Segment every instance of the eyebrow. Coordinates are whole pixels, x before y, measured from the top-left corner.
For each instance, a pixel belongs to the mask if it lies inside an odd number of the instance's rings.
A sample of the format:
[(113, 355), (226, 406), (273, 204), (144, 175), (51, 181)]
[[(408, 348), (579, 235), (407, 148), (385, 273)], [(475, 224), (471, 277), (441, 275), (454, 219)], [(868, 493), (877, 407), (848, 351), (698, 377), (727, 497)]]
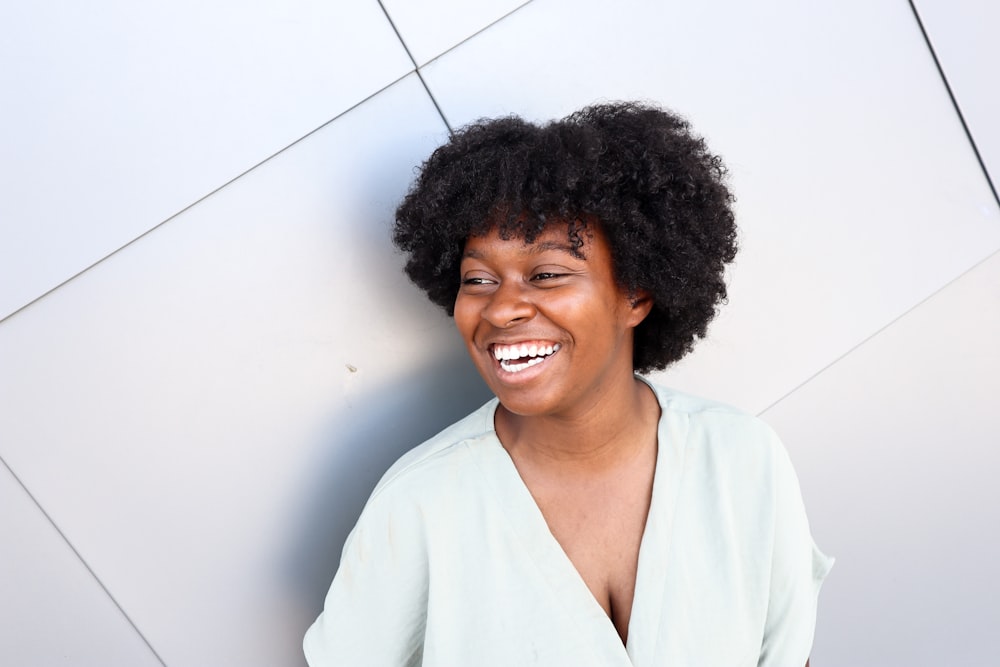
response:
[[(530, 245), (530, 252), (536, 255), (551, 250), (555, 250), (564, 252), (574, 257), (585, 259), (585, 256), (569, 244), (555, 241), (546, 241), (544, 242), (537, 242)], [(462, 256), (475, 259), (484, 259), (483, 253), (474, 250), (466, 250)]]
[(558, 250), (575, 256), (575, 248), (567, 243), (550, 241), (532, 244), (531, 252), (534, 254), (539, 254), (548, 250)]

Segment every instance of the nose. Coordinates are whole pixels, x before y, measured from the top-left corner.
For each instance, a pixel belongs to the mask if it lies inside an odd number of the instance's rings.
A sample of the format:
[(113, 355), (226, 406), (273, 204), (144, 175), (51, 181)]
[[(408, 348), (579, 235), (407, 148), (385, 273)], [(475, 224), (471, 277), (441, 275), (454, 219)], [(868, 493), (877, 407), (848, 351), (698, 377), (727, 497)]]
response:
[(506, 328), (531, 319), (536, 313), (535, 306), (527, 296), (525, 287), (515, 281), (503, 281), (491, 295), (483, 311), (483, 318), (498, 328)]

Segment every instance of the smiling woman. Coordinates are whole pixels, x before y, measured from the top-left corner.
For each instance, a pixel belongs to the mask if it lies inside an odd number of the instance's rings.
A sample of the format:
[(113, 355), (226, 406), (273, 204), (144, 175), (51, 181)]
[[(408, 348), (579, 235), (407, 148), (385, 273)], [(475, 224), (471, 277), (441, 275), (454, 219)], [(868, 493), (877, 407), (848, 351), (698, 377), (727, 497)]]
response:
[(311, 665), (565, 665), (569, 666), (738, 665), (806, 665), (813, 637), (818, 590), (832, 562), (813, 544), (794, 472), (780, 443), (766, 424), (735, 409), (656, 386), (634, 373), (667, 367), (692, 348), (725, 298), (724, 266), (735, 257), (735, 228), (722, 164), (677, 116), (637, 103), (594, 106), (542, 127), (514, 118), (481, 121), (462, 130), (431, 156), (397, 213), (394, 240), (409, 256), (406, 273), (454, 318), (473, 362), (497, 398), (402, 457), (379, 482), (347, 543), (323, 613), (305, 636), (305, 653)]

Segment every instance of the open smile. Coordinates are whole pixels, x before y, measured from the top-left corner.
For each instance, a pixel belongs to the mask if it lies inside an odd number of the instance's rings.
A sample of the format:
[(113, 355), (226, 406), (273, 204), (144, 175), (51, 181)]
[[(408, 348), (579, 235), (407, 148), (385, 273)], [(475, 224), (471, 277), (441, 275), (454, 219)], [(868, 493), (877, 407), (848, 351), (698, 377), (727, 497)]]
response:
[(562, 347), (557, 343), (533, 343), (507, 345), (496, 344), (492, 346), (492, 354), (504, 371), (511, 373), (518, 373), (530, 367), (540, 364), (557, 352)]

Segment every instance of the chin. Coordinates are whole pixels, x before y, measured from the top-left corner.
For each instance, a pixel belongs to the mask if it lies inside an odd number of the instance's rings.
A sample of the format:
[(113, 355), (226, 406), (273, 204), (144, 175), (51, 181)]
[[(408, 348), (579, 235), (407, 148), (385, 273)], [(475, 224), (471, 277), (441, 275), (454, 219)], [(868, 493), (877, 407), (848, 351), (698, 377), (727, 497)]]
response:
[(524, 389), (513, 389), (509, 387), (496, 387), (490, 387), (502, 405), (509, 413), (521, 417), (541, 417), (555, 415), (563, 411), (566, 402), (563, 393), (549, 388), (544, 391), (532, 391)]

